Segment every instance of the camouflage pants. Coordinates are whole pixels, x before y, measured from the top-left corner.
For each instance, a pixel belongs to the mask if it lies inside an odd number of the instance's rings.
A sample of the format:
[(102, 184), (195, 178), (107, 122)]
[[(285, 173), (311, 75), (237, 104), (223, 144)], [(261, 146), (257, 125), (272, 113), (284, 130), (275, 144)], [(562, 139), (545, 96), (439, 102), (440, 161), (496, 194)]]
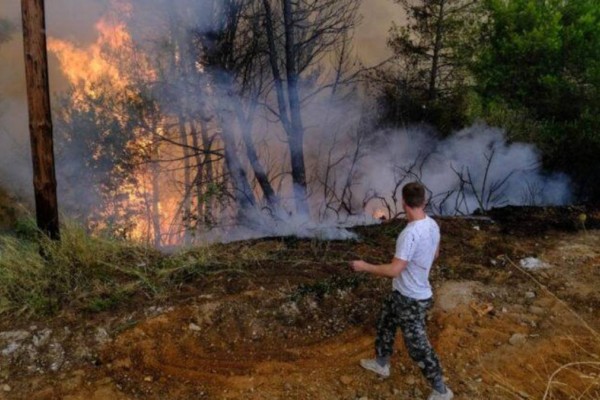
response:
[(437, 355), (429, 342), (426, 331), (426, 314), (432, 304), (432, 300), (417, 300), (406, 297), (394, 290), (386, 299), (383, 304), (379, 320), (377, 324), (377, 337), (375, 343), (377, 357), (390, 357), (393, 351), (397, 327), (399, 326), (403, 334), (405, 345), (412, 360), (418, 365), (428, 382), (434, 387), (443, 383), (443, 375), (441, 366)]

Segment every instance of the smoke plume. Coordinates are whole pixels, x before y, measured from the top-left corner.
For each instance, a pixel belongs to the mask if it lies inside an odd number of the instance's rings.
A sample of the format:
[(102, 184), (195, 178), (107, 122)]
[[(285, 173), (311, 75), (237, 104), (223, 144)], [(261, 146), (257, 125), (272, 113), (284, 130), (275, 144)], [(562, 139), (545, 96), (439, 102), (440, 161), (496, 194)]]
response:
[[(447, 138), (439, 140), (435, 133), (423, 128), (411, 128), (403, 130), (379, 132), (374, 136), (371, 149), (361, 161), (360, 172), (361, 190), (365, 197), (372, 196), (371, 207), (387, 210), (390, 205), (396, 210), (390, 200), (400, 184), (412, 181), (420, 181), (427, 187), (430, 195), (430, 212), (438, 214), (466, 214), (506, 205), (561, 205), (570, 202), (569, 179), (563, 174), (546, 174), (541, 171), (541, 157), (534, 145), (523, 143), (508, 143), (504, 130), (478, 124), (455, 133)], [(384, 200), (376, 199), (383, 196)]]

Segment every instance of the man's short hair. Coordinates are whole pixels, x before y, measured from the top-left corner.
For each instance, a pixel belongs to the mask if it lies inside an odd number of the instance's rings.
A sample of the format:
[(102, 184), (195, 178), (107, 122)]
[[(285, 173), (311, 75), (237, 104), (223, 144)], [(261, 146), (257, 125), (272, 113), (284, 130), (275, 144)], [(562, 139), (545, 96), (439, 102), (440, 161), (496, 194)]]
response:
[(402, 189), (402, 196), (405, 204), (412, 208), (420, 207), (425, 204), (425, 189), (423, 185), (417, 182), (412, 182), (405, 185)]

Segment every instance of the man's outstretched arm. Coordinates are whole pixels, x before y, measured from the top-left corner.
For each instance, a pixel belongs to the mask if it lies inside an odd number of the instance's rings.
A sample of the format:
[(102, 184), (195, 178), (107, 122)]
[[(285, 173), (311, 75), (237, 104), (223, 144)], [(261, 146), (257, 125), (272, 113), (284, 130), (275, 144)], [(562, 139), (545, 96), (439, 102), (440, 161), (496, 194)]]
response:
[(385, 277), (394, 278), (398, 276), (405, 269), (408, 264), (407, 260), (404, 260), (394, 257), (389, 264), (383, 264), (377, 265), (368, 263), (362, 260), (355, 260), (350, 262), (350, 266), (357, 272), (367, 272), (376, 275)]

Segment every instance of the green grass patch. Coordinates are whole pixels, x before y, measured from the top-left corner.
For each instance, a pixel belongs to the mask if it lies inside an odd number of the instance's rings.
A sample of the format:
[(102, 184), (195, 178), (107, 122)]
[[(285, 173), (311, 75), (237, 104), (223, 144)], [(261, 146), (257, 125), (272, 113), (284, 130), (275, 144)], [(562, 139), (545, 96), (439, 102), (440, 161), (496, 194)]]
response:
[(53, 241), (38, 231), (33, 220), (25, 219), (17, 222), (12, 234), (0, 235), (0, 313), (35, 315), (53, 314), (69, 304), (84, 311), (98, 312), (113, 308), (136, 291), (155, 293), (159, 291), (161, 284), (156, 272), (164, 256), (154, 249), (109, 238), (89, 236), (81, 227), (68, 223), (61, 228), (61, 241)]

